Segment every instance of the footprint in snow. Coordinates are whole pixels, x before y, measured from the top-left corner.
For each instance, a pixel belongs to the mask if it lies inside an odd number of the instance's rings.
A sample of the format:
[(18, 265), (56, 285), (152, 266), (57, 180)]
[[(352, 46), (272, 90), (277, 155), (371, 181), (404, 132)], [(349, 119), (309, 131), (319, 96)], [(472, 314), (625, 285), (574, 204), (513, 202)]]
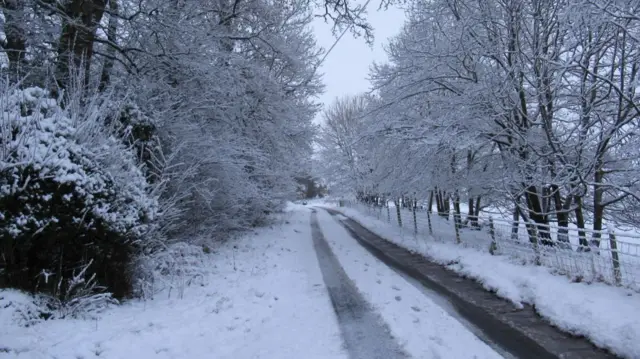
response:
[(429, 338), (428, 339), (441, 346), (443, 345), (443, 341), (442, 338), (435, 336), (429, 336)]
[(392, 285), (392, 289), (397, 290), (395, 291), (400, 291), (400, 288), (394, 285)]
[(222, 311), (225, 310), (229, 309), (233, 307), (233, 303), (232, 303), (230, 298), (226, 297), (222, 297), (216, 302), (214, 308), (210, 309), (210, 313), (214, 313), (217, 314)]

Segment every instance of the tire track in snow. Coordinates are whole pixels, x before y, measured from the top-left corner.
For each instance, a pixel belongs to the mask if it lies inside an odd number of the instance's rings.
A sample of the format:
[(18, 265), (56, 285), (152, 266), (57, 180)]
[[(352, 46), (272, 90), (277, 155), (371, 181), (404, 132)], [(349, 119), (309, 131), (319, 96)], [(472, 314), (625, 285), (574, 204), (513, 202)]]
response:
[(347, 351), (351, 359), (385, 359), (406, 358), (410, 357), (402, 349), (392, 336), (389, 329), (380, 316), (374, 311), (372, 307), (363, 297), (349, 278), (328, 245), (318, 224), (316, 213), (314, 209), (311, 218), (312, 236), (318, 260), (325, 284), (328, 290), (335, 313), (336, 313)]

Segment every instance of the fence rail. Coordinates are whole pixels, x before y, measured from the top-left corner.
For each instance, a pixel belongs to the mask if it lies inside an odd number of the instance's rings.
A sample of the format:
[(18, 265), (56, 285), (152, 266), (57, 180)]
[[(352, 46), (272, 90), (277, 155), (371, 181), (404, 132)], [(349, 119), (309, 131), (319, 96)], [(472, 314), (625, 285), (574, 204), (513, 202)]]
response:
[[(343, 205), (383, 221), (399, 226), (404, 233), (413, 233), (416, 238), (431, 239), (442, 242), (452, 242), (466, 247), (470, 247), (496, 255), (504, 255), (521, 262), (545, 266), (576, 281), (602, 282), (612, 285), (623, 286), (640, 292), (640, 236), (627, 233), (618, 233), (605, 231), (597, 232), (589, 229), (563, 228), (551, 225), (543, 226), (489, 217), (479, 217), (477, 223), (451, 214), (439, 214), (423, 209), (398, 209), (382, 206), (371, 206), (358, 202), (342, 201)], [(600, 238), (599, 243), (586, 246), (580, 244), (582, 239)]]

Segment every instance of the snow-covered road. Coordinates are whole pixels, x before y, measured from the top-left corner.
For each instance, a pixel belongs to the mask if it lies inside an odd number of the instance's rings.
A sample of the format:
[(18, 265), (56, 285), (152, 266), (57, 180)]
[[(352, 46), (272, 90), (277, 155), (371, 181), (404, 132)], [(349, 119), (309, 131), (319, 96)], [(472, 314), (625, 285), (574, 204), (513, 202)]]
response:
[(377, 259), (364, 248), (328, 213), (323, 210), (318, 212), (319, 225), (332, 250), (346, 273), (364, 297), (381, 316), (384, 321), (388, 324), (392, 334), (413, 358), (502, 358), (502, 356), (478, 338), (458, 320), (388, 266)]
[(313, 239), (319, 264), (341, 329), (346, 348), (349, 353), (350, 359), (399, 359), (408, 357), (395, 339), (390, 334), (389, 329), (385, 322), (358, 290), (355, 284), (344, 271), (335, 255), (329, 247), (318, 224), (316, 212), (314, 211), (311, 222)]
[(202, 267), (203, 280), (185, 289), (183, 295), (176, 297), (176, 291), (162, 293), (153, 300), (136, 300), (111, 309), (92, 320), (49, 320), (27, 327), (19, 325), (24, 314), (24, 295), (11, 291), (0, 291), (0, 359), (48, 358), (226, 358), (320, 359), (401, 358), (432, 359), (503, 358), (504, 352), (480, 339), (473, 330), (443, 304), (367, 251), (337, 220), (324, 210), (313, 213), (311, 207), (292, 205), (279, 224), (269, 229), (262, 229), (197, 258)]

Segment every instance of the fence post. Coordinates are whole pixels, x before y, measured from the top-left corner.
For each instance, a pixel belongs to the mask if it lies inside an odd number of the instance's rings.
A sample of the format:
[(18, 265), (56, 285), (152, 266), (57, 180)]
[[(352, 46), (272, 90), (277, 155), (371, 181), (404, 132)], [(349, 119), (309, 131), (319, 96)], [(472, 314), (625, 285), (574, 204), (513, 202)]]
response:
[(497, 245), (495, 233), (495, 229), (494, 222), (492, 216), (490, 216), (489, 219), (489, 233), (491, 237), (491, 242), (489, 250), (490, 254), (494, 255), (497, 250)]
[(432, 235), (433, 233), (431, 219), (431, 210), (430, 207), (427, 211), (427, 216), (428, 224), (429, 234)]
[(388, 223), (391, 223), (390, 216), (390, 210), (388, 201), (386, 202), (387, 214), (387, 219)]
[(399, 201), (395, 201), (397, 217), (398, 224), (402, 229), (402, 225), (401, 210)]
[(416, 210), (416, 206), (414, 202), (413, 208), (413, 212), (414, 230), (414, 234), (417, 235), (418, 233), (417, 217)]
[(458, 221), (459, 223), (460, 216), (456, 213), (454, 213), (453, 218), (454, 227), (455, 229), (456, 243), (459, 244), (461, 243), (460, 232), (460, 227)]
[(609, 238), (613, 268), (613, 272), (614, 278), (616, 285), (621, 285), (621, 275), (619, 257), (617, 246), (616, 236), (613, 231), (609, 231)]

